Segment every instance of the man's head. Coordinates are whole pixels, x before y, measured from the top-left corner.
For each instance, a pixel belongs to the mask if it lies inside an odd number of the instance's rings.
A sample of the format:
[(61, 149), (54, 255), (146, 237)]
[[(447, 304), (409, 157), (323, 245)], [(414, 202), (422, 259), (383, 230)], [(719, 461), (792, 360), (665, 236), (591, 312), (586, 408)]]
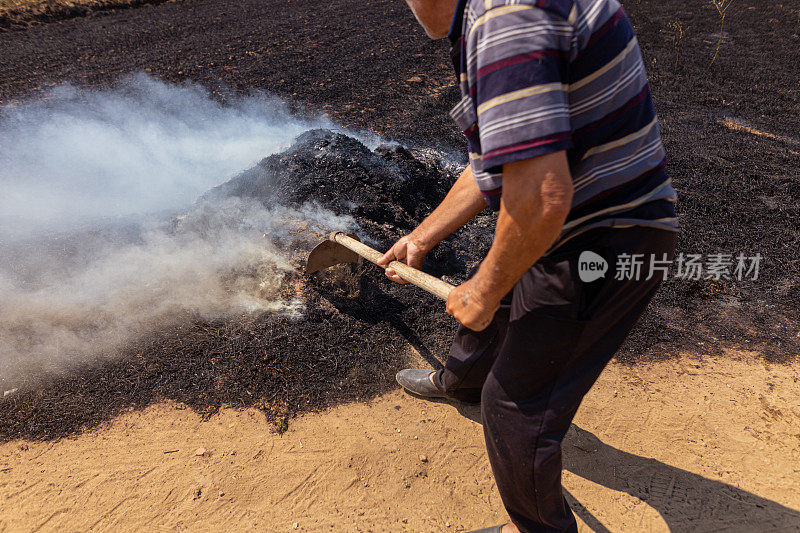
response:
[(417, 19), (426, 31), (427, 35), (433, 39), (440, 39), (446, 37), (449, 31), (450, 24), (454, 13), (457, 0), (405, 0), (414, 13)]

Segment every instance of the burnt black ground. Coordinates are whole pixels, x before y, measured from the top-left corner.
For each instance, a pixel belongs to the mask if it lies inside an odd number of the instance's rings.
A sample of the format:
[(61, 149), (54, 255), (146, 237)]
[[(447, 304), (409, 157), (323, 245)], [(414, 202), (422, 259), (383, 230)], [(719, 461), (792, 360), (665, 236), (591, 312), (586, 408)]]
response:
[[(680, 354), (722, 354), (729, 350), (753, 350), (772, 362), (796, 360), (800, 341), (798, 324), (800, 223), (800, 150), (798, 128), (800, 64), (798, 60), (800, 1), (774, 3), (736, 0), (728, 12), (719, 55), (709, 68), (719, 36), (720, 17), (710, 2), (641, 0), (624, 2), (637, 30), (650, 75), (670, 161), (669, 169), (680, 197), (678, 208), (683, 228), (678, 249), (686, 253), (741, 252), (765, 256), (758, 282), (668, 282), (619, 356), (628, 363)], [(347, 126), (370, 129), (413, 146), (463, 150), (461, 139), (446, 114), (457, 98), (444, 43), (428, 41), (402, 2), (383, 0), (360, 5), (357, 13), (350, 2), (187, 0), (110, 12), (0, 33), (0, 104), (33, 97), (62, 80), (103, 87), (129, 72), (144, 70), (169, 81), (193, 80), (208, 86), (220, 100), (233, 93), (262, 88), (292, 101), (300, 112), (325, 112)], [(52, 438), (91, 427), (122, 410), (169, 398), (209, 413), (222, 404), (263, 406), (280, 427), (291, 414), (342, 400), (367, 398), (394, 386), (392, 375), (403, 359), (398, 352), (409, 340), (431, 359), (441, 358), (454, 325), (437, 304), (416, 291), (389, 286), (376, 271), (365, 270), (356, 298), (311, 290), (309, 319), (324, 326), (303, 337), (297, 324), (272, 317), (248, 317), (216, 325), (194, 321), (181, 330), (165, 332), (121, 361), (88, 367), (68, 380), (59, 377), (35, 393), (15, 395), (0, 404), (0, 438)], [(786, 139), (774, 139), (724, 127), (726, 117)], [(311, 349), (321, 366), (296, 356)], [(457, 265), (443, 261), (429, 266), (435, 270)], [(376, 317), (371, 302), (378, 302), (385, 312)], [(391, 230), (405, 229), (420, 212)], [(679, 40), (676, 22), (685, 30)]]
[[(434, 354), (445, 354), (456, 323), (442, 311), (443, 303), (425, 292), (391, 283), (375, 266), (343, 266), (307, 280), (298, 272), (284, 280), (287, 300), (301, 296), (306, 306), (301, 316), (275, 315), (244, 316), (210, 323), (189, 315), (176, 322), (183, 325), (157, 331), (111, 360), (105, 353), (71, 372), (35, 381), (0, 402), (0, 441), (18, 437), (47, 438), (64, 436), (101, 422), (125, 409), (169, 398), (209, 415), (224, 405), (260, 407), (278, 430), (284, 430), (290, 417), (301, 410), (320, 408), (339, 401), (365, 399), (390, 386), (395, 371), (404, 365), (411, 345), (434, 366), (440, 364)], [(457, 176), (458, 166), (441, 164), (440, 156), (424, 151), (412, 151), (398, 145), (381, 145), (373, 151), (351, 136), (324, 130), (312, 130), (301, 135), (290, 149), (271, 156), (205, 195), (204, 203), (232, 196), (255, 199), (267, 206), (300, 207), (310, 201), (337, 214), (353, 215), (363, 236), (382, 248), (414, 228), (441, 199)], [(428, 256), (424, 269), (438, 275), (449, 275), (452, 281), (462, 280), (491, 241), (491, 218), (486, 212)], [(299, 267), (318, 236), (299, 236), (295, 242), (274, 242)]]

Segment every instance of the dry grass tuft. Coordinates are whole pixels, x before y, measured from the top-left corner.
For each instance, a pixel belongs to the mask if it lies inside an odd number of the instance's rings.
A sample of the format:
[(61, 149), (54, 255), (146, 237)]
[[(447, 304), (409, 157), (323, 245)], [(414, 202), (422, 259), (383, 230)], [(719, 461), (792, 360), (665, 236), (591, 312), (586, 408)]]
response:
[(796, 145), (800, 143), (797, 139), (787, 137), (767, 132), (758, 129), (747, 124), (743, 121), (735, 118), (728, 117), (719, 121), (720, 124), (729, 129), (735, 131), (747, 133), (787, 143)]
[(675, 54), (675, 68), (677, 69), (679, 61), (680, 48), (685, 32), (688, 31), (689, 27), (684, 25), (680, 20), (675, 20), (669, 24), (669, 27), (672, 32), (672, 38), (674, 46)]
[(718, 54), (721, 45), (723, 33), (725, 17), (728, 10), (732, 4), (734, 0), (711, 0), (712, 4), (717, 10), (721, 17), (721, 24), (719, 33), (719, 37), (716, 49), (708, 68), (712, 66)]

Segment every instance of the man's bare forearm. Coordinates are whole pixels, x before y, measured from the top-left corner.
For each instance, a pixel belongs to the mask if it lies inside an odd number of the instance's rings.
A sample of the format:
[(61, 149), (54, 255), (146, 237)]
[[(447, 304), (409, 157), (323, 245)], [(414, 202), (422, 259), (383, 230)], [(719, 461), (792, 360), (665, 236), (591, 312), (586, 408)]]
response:
[(493, 301), (498, 300), (508, 293), (522, 276), (547, 250), (559, 236), (570, 207), (573, 188), (568, 165), (563, 152), (505, 165), (503, 171), (503, 191), (493, 244), (475, 277), (475, 287), (486, 298)]
[(430, 249), (467, 223), (486, 207), (486, 203), (477, 187), (470, 167), (468, 166), (462, 173), (439, 206), (412, 232), (412, 238), (425, 248)]

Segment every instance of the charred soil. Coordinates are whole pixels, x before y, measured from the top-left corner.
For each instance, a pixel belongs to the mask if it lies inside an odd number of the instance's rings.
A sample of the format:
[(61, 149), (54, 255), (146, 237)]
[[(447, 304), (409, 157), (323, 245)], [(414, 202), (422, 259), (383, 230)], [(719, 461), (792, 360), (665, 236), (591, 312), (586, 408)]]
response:
[[(618, 357), (627, 362), (692, 353), (719, 354), (728, 349), (748, 350), (772, 361), (793, 361), (800, 347), (798, 328), (800, 221), (800, 140), (797, 136), (800, 66), (796, 60), (800, 3), (765, 4), (754, 0), (735, 2), (727, 13), (724, 33), (713, 3), (625, 2), (643, 47), (670, 160), (669, 170), (679, 194), (680, 253), (763, 255), (760, 276), (755, 281), (669, 280)], [(457, 96), (444, 43), (428, 41), (401, 2), (378, 1), (363, 5), (356, 16), (348, 2), (194, 0), (97, 14), (0, 34), (0, 104), (36, 97), (62, 80), (101, 87), (130, 72), (144, 70), (171, 81), (193, 80), (209, 87), (217, 98), (258, 88), (293, 101), (299, 113), (325, 113), (353, 129), (370, 129), (411, 146), (457, 154), (464, 146), (446, 114)], [(369, 398), (394, 386), (392, 378), (410, 344), (435, 366), (444, 356), (455, 324), (444, 314), (441, 303), (414, 289), (391, 285), (377, 268), (365, 268), (347, 287), (325, 278), (303, 287), (307, 309), (302, 319), (270, 315), (250, 316), (214, 323), (189, 318), (183, 327), (162, 332), (112, 362), (105, 360), (0, 402), (0, 439), (61, 437), (101, 423), (120, 412), (170, 398), (208, 415), (223, 405), (258, 406), (282, 430), (292, 415), (345, 400)], [(426, 153), (389, 145), (371, 150), (350, 138), (314, 131), (286, 153), (275, 155), (214, 193), (265, 196), (263, 186), (289, 204), (313, 198), (337, 212), (352, 212), (375, 245), (384, 246), (419, 222), (443, 195), (455, 172)], [(488, 214), (432, 255), (427, 270), (460, 279), (480, 255), (492, 224)], [(709, 66), (718, 43), (719, 55)]]

